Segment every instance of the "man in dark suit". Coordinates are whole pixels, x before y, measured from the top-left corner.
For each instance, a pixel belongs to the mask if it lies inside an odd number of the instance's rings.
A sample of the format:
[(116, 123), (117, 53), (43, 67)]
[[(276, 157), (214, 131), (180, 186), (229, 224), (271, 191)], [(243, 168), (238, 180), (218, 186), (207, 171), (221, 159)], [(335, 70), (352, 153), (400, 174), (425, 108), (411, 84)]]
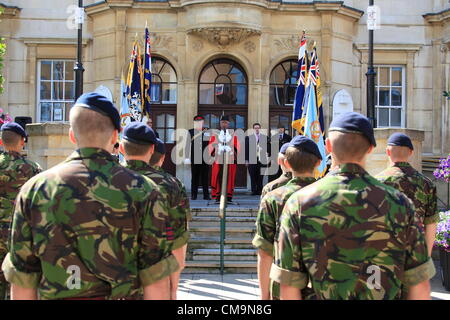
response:
[(261, 127), (260, 123), (254, 123), (253, 126), (254, 134), (245, 137), (245, 156), (246, 164), (251, 180), (251, 185), (252, 195), (261, 195), (262, 190), (263, 186), (263, 175), (260, 169), (268, 164), (268, 156), (270, 156), (270, 142), (267, 136), (260, 133)]
[[(291, 142), (292, 138), (289, 134), (285, 133), (285, 127), (279, 123), (278, 128), (278, 132), (276, 135), (272, 136), (272, 141), (278, 138), (279, 142), (278, 146), (280, 151), (281, 146), (286, 143)], [(283, 173), (281, 167), (278, 167), (278, 171), (276, 174), (272, 175), (269, 176), (269, 182), (270, 182), (280, 177)]]
[(194, 128), (189, 130), (189, 135), (186, 142), (186, 158), (185, 163), (191, 165), (191, 196), (192, 200), (196, 200), (197, 198), (199, 182), (201, 181), (203, 192), (203, 199), (210, 200), (209, 191), (208, 175), (210, 166), (205, 162), (204, 155), (204, 151), (208, 148), (209, 136), (203, 126), (204, 124), (204, 117), (200, 115), (194, 116)]

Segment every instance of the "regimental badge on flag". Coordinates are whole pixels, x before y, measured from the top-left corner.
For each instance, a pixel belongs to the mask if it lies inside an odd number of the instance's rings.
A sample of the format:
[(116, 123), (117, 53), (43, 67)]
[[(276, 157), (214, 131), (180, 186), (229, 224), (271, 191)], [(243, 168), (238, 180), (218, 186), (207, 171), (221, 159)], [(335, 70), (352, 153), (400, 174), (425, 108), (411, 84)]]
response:
[(298, 60), (298, 73), (297, 85), (294, 102), (292, 122), (292, 127), (300, 133), (304, 132), (303, 131), (303, 123), (302, 116), (304, 112), (304, 100), (306, 84), (308, 77), (308, 56), (306, 48), (307, 44), (306, 33), (304, 30), (303, 32), (300, 44)]
[(304, 135), (310, 138), (315, 141), (317, 145), (322, 156), (322, 160), (319, 166), (315, 172), (315, 177), (318, 178), (323, 176), (326, 170), (326, 156), (324, 140), (319, 119), (317, 107), (317, 103), (315, 91), (315, 87), (312, 82), (312, 79), (309, 79), (309, 84), (307, 87), (307, 93), (305, 97), (305, 110)]
[(325, 127), (324, 124), (323, 103), (321, 85), (319, 62), (316, 46), (315, 42), (314, 44), (313, 52), (311, 54), (311, 63), (310, 70), (311, 78), (310, 76), (311, 81), (315, 87), (316, 98), (317, 102), (317, 106), (319, 117), (319, 121), (321, 126), (322, 134), (324, 134)]
[(142, 109), (143, 103), (143, 76), (139, 44), (137, 40), (135, 40), (133, 47), (132, 53), (130, 58), (130, 62), (126, 86), (126, 93), (129, 109), (130, 117), (132, 121), (142, 121), (143, 115)]
[(146, 25), (145, 32), (145, 44), (144, 67), (143, 65), (144, 73), (144, 106), (143, 111), (145, 116), (150, 117), (151, 90), (152, 80), (151, 49), (149, 31)]

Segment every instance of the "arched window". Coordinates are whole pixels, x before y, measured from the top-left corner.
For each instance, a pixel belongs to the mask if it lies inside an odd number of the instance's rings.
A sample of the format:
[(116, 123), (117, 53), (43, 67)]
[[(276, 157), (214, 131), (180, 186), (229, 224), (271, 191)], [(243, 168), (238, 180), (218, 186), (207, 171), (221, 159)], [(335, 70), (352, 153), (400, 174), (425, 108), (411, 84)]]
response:
[(280, 124), (290, 131), (293, 107), (297, 85), (298, 69), (298, 64), (297, 60), (291, 59), (292, 60), (287, 60), (280, 63), (272, 70), (270, 77), (270, 95), (269, 99), (270, 121), (270, 129), (276, 129)]
[(166, 61), (160, 58), (152, 58), (152, 75), (151, 98), (151, 104), (177, 104), (177, 76), (175, 71), (173, 67)]
[(229, 59), (217, 59), (207, 64), (202, 71), (199, 81), (199, 105), (247, 105), (247, 79), (244, 69), (235, 62)]
[(167, 171), (174, 175), (176, 174), (176, 168), (170, 157), (171, 151), (174, 146), (175, 142), (176, 116), (177, 102), (177, 76), (175, 70), (169, 62), (159, 57), (152, 57), (152, 66), (151, 103), (150, 110), (152, 121), (152, 128), (158, 133), (160, 138), (166, 145), (166, 160), (164, 161), (163, 168)]
[[(219, 129), (219, 120), (223, 112), (230, 117), (230, 129), (247, 129), (248, 105), (248, 80), (244, 69), (236, 62), (230, 59), (222, 58), (211, 61), (206, 64), (200, 73), (198, 91), (198, 113), (205, 117), (205, 126), (211, 129)], [(236, 187), (246, 187), (247, 170), (245, 166), (240, 164), (237, 168), (236, 179)]]

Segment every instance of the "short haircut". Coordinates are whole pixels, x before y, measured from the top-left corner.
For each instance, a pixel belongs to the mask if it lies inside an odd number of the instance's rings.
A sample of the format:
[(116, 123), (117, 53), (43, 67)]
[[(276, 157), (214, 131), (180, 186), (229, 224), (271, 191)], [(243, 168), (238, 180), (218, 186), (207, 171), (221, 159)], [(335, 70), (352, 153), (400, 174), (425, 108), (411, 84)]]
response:
[(149, 151), (152, 145), (149, 144), (147, 145), (138, 144), (124, 139), (122, 141), (125, 153), (128, 156), (142, 156), (146, 155)]
[(101, 147), (106, 145), (111, 140), (114, 130), (116, 130), (110, 118), (90, 109), (78, 106), (73, 106), (70, 111), (70, 124), (78, 145), (88, 145)]
[(261, 126), (261, 124), (259, 123), (254, 123), (252, 127), (253, 128), (258, 125), (260, 128)]
[(13, 148), (17, 147), (23, 138), (23, 137), (15, 132), (7, 130), (3, 131), (1, 131), (1, 138), (2, 142), (6, 149), (7, 148)]
[(361, 134), (355, 133), (346, 133), (333, 131), (329, 133), (329, 137), (331, 144), (332, 148), (332, 152), (338, 161), (345, 163), (345, 162), (360, 161), (364, 158), (371, 145), (369, 141), (366, 137)]
[(161, 153), (155, 151), (152, 156), (150, 160), (150, 165), (153, 166), (157, 165), (165, 154)]
[(309, 152), (307, 152), (295, 147), (288, 147), (286, 151), (285, 157), (289, 164), (292, 168), (292, 170), (298, 173), (308, 173), (313, 172), (315, 168), (317, 163), (320, 159), (315, 155)]
[(408, 147), (404, 146), (388, 146), (390, 145), (386, 146), (390, 149), (391, 154), (391, 158), (398, 159), (405, 159), (409, 157), (412, 150)]

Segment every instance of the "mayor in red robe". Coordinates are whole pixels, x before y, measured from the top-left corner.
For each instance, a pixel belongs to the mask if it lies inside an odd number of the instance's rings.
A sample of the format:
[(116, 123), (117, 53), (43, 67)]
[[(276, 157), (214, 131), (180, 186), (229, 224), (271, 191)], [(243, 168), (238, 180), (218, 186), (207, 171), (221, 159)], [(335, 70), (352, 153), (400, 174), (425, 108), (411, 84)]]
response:
[[(220, 140), (220, 136), (224, 137), (226, 131), (229, 138), (231, 137), (230, 141), (226, 142), (228, 149), (232, 155), (228, 159), (228, 173), (227, 196), (227, 201), (230, 202), (232, 201), (235, 185), (235, 180), (237, 165), (237, 155), (240, 149), (238, 139), (228, 128), (230, 123), (228, 116), (222, 115), (220, 122), (220, 132), (212, 135), (209, 144), (209, 151), (211, 156), (215, 158), (215, 159), (212, 165), (211, 180), (211, 192), (212, 198), (218, 202), (220, 201), (223, 171), (223, 153), (219, 153), (219, 147), (224, 144)], [(220, 162), (218, 158), (222, 158)]]

